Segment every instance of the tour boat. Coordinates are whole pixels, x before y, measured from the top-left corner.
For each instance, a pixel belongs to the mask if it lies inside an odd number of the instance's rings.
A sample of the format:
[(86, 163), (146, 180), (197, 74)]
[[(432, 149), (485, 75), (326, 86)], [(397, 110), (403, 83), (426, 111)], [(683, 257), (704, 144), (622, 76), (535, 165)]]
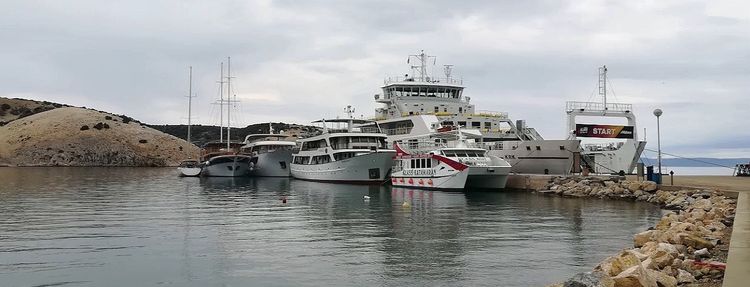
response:
[(288, 136), (281, 134), (273, 134), (272, 129), (270, 134), (254, 134), (246, 136), (245, 140), (245, 144), (242, 148), (243, 153), (248, 154), (252, 157), (250, 161), (251, 168), (250, 175), (264, 177), (287, 177), (291, 176), (290, 169), (290, 165), (292, 158), (292, 151), (297, 144), (292, 141), (282, 140)]
[(225, 177), (231, 177), (248, 176), (250, 172), (250, 164), (251, 156), (238, 152), (243, 143), (235, 142), (228, 143), (218, 142), (209, 142), (204, 145), (201, 158), (203, 162), (203, 167), (202, 176)]
[(395, 165), (391, 174), (391, 182), (393, 186), (435, 189), (463, 189), (467, 187), (477, 188), (500, 189), (505, 187), (511, 167), (507, 161), (487, 154), (487, 150), (478, 147), (475, 143), (468, 140), (459, 132), (451, 134), (458, 137), (458, 140), (445, 140), (445, 134), (438, 134), (417, 138), (404, 140), (394, 143), (397, 155), (394, 161)]
[(461, 78), (452, 75), (452, 65), (444, 65), (444, 77), (430, 75), (428, 63), (434, 63), (435, 57), (422, 53), (409, 56), (408, 62), (413, 62), (411, 73), (404, 76), (392, 77), (385, 79), (381, 95), (375, 95), (375, 101), (384, 106), (377, 109), (375, 119), (387, 135), (390, 143), (401, 139), (433, 133), (441, 129), (461, 129), (468, 133), (472, 131), (481, 135), (481, 139), (477, 144), (488, 150), (488, 154), (502, 158), (510, 163), (514, 173), (550, 174), (570, 174), (574, 163), (574, 156), (580, 149), (580, 141), (576, 139), (549, 140), (542, 137), (534, 128), (527, 127), (524, 120), (512, 121), (507, 113), (477, 110), (469, 97), (463, 95), (465, 87)]
[(377, 124), (366, 127), (364, 125), (372, 124), (372, 121), (359, 119), (347, 118), (345, 119), (320, 120), (313, 123), (322, 124), (322, 134), (299, 140), (300, 148), (294, 152), (291, 167), (291, 173), (294, 178), (306, 180), (334, 182), (371, 183), (383, 183), (388, 177), (395, 154), (395, 150), (387, 148), (385, 134), (381, 133)]
[[(201, 176), (228, 177), (233, 177), (248, 176), (250, 171), (250, 164), (251, 156), (240, 152), (243, 143), (231, 141), (231, 133), (230, 116), (232, 103), (238, 102), (231, 99), (231, 59), (227, 58), (227, 74), (224, 78), (224, 67), (222, 61), (219, 85), (220, 101), (219, 99), (220, 121), (220, 142), (208, 142), (203, 146), (201, 159), (203, 162), (203, 169)], [(226, 140), (224, 139), (223, 114), (223, 106), (227, 105), (226, 116)], [(224, 97), (224, 83), (226, 83), (226, 100)]]

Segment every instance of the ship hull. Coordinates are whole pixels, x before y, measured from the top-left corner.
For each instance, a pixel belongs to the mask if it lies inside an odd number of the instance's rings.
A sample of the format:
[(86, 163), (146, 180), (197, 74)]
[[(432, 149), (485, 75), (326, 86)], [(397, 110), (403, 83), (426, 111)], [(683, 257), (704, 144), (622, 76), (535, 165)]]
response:
[(389, 175), (395, 153), (395, 151), (379, 151), (346, 159), (322, 164), (291, 164), (291, 173), (294, 178), (313, 181), (336, 182), (367, 183), (383, 183)]
[(290, 165), (292, 158), (292, 151), (287, 149), (279, 149), (272, 152), (263, 153), (255, 156), (251, 161), (253, 164), (250, 173), (251, 176), (260, 177), (291, 177), (291, 170)]
[(565, 175), (570, 174), (574, 161), (574, 153), (580, 150), (580, 140), (530, 140), (518, 142), (516, 149), (492, 149), (487, 151), (489, 155), (496, 156), (507, 161), (511, 166), (511, 173), (530, 174), (550, 174)]
[(217, 156), (210, 159), (205, 165), (201, 174), (202, 176), (219, 177), (235, 177), (248, 176), (250, 169), (249, 163), (251, 157), (242, 155), (224, 155), (222, 156)]

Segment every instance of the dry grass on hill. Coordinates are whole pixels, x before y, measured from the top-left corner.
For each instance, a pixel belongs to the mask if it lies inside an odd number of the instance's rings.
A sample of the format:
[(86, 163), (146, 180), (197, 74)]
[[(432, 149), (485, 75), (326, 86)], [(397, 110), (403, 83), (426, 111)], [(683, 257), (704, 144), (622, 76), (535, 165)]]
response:
[(183, 140), (150, 128), (133, 121), (129, 118), (83, 108), (61, 107), (30, 115), (11, 121), (0, 127), (0, 165), (23, 166), (175, 166), (181, 160), (191, 157), (195, 158), (199, 151), (197, 147)]

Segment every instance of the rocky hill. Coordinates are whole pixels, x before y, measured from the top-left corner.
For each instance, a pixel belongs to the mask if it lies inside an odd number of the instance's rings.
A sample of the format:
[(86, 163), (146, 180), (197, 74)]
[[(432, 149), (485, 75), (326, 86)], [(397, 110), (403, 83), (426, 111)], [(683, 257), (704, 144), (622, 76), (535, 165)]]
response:
[[(218, 126), (204, 125), (193, 125), (191, 128), (191, 141), (196, 145), (201, 146), (207, 142), (219, 140), (220, 134), (220, 130)], [(251, 124), (243, 128), (232, 128), (230, 135), (232, 141), (240, 141), (244, 140), (245, 136), (252, 134), (269, 133), (269, 123)], [(290, 132), (302, 135), (309, 135), (317, 132), (316, 127), (293, 124), (279, 123), (271, 123), (275, 133), (284, 132), (288, 133)], [(168, 134), (181, 138), (187, 138), (187, 125), (149, 125), (150, 127)]]
[(199, 152), (198, 147), (183, 140), (151, 128), (126, 116), (122, 116), (89, 109), (74, 107), (53, 103), (0, 98), (0, 110), (4, 111), (0, 120), (0, 165), (17, 166), (172, 166), (189, 157), (195, 158)]

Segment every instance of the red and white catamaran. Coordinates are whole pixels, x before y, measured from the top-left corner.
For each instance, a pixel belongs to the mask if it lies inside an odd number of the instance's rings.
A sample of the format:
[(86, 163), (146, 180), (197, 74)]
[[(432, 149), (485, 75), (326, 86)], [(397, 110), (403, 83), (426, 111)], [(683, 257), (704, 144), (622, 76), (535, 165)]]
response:
[(497, 157), (487, 155), (486, 150), (478, 147), (469, 147), (475, 144), (468, 140), (458, 130), (458, 134), (448, 134), (448, 136), (458, 137), (458, 140), (446, 140), (446, 134), (436, 134), (426, 137), (402, 140), (394, 143), (396, 154), (391, 175), (391, 182), (393, 186), (435, 189), (463, 189), (467, 187), (500, 189), (505, 187), (511, 167), (506, 161)]

